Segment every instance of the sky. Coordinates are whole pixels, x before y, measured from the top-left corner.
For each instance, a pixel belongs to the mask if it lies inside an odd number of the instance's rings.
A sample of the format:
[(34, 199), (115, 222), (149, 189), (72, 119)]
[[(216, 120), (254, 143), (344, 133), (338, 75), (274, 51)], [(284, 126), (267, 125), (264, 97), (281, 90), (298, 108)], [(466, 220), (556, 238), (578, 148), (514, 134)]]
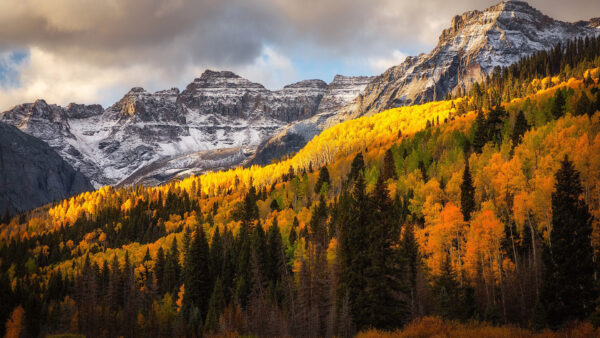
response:
[[(449, 26), (453, 16), (474, 9), (482, 10), (499, 2), (484, 0), (151, 0), (0, 0), (0, 112), (18, 104), (42, 98), (49, 103), (64, 105), (73, 102), (107, 106), (119, 100), (131, 87), (140, 86), (152, 91), (174, 87), (183, 88), (206, 69), (229, 70), (274, 90), (300, 80), (317, 78), (330, 82), (335, 74), (352, 75), (375, 75), (403, 61), (406, 56), (429, 52), (436, 44), (441, 31)], [(600, 15), (600, 0), (530, 0), (529, 4), (551, 17), (565, 21), (587, 20)]]

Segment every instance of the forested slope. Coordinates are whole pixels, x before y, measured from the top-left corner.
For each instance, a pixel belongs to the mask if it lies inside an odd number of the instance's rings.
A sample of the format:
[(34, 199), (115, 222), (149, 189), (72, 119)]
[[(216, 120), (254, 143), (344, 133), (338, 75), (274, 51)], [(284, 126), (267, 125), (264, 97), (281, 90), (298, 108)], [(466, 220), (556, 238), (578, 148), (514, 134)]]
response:
[(324, 131), (293, 157), (268, 166), (209, 173), (156, 187), (115, 188), (105, 187), (8, 220), (0, 228), (0, 296), (7, 301), (0, 305), (0, 323), (34, 336), (49, 333), (75, 332), (92, 336), (187, 335), (238, 333), (273, 335), (345, 336), (372, 327), (391, 330), (428, 314), (461, 321), (475, 319), (500, 324), (558, 328), (568, 321), (596, 318), (595, 273), (599, 266), (592, 262), (600, 246), (600, 100), (598, 40), (590, 39), (532, 56), (507, 69), (498, 69), (490, 79), (459, 98), (392, 110), (346, 122)]

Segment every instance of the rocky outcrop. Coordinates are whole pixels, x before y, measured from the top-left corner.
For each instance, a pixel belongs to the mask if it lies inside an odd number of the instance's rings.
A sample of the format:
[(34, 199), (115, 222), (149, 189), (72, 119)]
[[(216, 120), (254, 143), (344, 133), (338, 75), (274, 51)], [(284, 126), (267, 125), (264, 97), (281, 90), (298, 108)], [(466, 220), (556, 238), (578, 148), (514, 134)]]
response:
[(590, 35), (600, 34), (596, 20), (592, 20), (584, 24), (560, 22), (544, 15), (524, 2), (516, 1), (504, 1), (483, 11), (470, 11), (453, 18), (450, 27), (444, 30), (440, 36), (437, 46), (428, 54), (423, 54), (417, 57), (409, 57), (401, 64), (390, 68), (371, 82), (357, 99), (354, 106), (348, 108), (346, 112), (352, 117), (375, 113), (390, 108), (442, 99), (459, 88), (468, 90), (473, 82), (482, 80), (497, 66), (507, 66), (532, 53), (552, 48), (559, 42)]
[(333, 80), (328, 86), (324, 95), (320, 102), (316, 115), (310, 118), (294, 122), (260, 144), (255, 153), (247, 160), (246, 164), (251, 165), (256, 164), (263, 165), (271, 163), (274, 159), (278, 159), (285, 155), (299, 151), (309, 141), (316, 135), (325, 129), (339, 122), (341, 116), (338, 112), (344, 107), (352, 102), (375, 77), (359, 76), (354, 77), (348, 76), (336, 75)]
[(93, 189), (92, 185), (84, 175), (74, 169), (66, 162), (46, 143), (21, 131), (13, 126), (0, 122), (0, 210), (13, 213), (29, 210), (51, 202), (60, 200), (79, 193)]
[[(317, 114), (320, 101), (327, 91), (327, 84), (320, 80), (306, 80), (289, 85), (278, 91), (271, 91), (256, 83), (251, 82), (231, 72), (207, 70), (181, 92), (176, 88), (151, 93), (142, 88), (133, 88), (120, 100), (105, 110), (100, 106), (71, 104), (67, 107), (49, 105), (43, 100), (17, 106), (0, 115), (0, 120), (16, 126), (27, 133), (47, 142), (68, 162), (87, 176), (95, 186), (108, 185), (130, 182), (155, 182), (159, 178), (173, 177), (169, 174), (161, 174), (158, 165), (162, 163), (165, 171), (175, 172), (177, 163), (188, 163), (180, 169), (186, 173), (190, 162), (174, 160), (184, 158), (204, 159), (207, 165), (198, 166), (206, 170), (223, 168), (223, 163), (230, 165), (238, 164), (246, 159), (247, 153), (290, 122), (309, 118)], [(226, 151), (219, 153), (219, 161), (207, 156), (207, 152), (227, 148), (240, 148), (234, 155)], [(142, 168), (152, 168), (153, 180), (145, 180), (140, 173), (149, 171)], [(135, 172), (136, 178), (128, 179)], [(193, 156), (200, 153), (204, 156)]]

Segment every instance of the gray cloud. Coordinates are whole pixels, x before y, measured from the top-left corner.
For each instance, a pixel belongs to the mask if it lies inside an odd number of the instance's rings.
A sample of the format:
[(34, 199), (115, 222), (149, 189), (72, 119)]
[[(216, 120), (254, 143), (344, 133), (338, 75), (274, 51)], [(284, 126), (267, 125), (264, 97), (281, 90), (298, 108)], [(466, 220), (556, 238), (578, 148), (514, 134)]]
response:
[[(0, 50), (36, 50), (38, 59), (43, 54), (46, 62), (54, 61), (57, 66), (60, 60), (65, 68), (71, 62), (89, 66), (90, 70), (101, 72), (106, 69), (112, 74), (141, 74), (138, 79), (123, 79), (124, 85), (137, 80), (142, 85), (165, 87), (181, 83), (198, 75), (187, 73), (209, 67), (243, 70), (255, 64), (264, 55), (266, 46), (285, 58), (303, 57), (317, 63), (344, 62), (362, 69), (369, 69), (368, 63), (375, 58), (395, 60), (397, 55), (427, 52), (435, 45), (442, 29), (448, 27), (453, 16), (472, 9), (483, 9), (497, 2), (489, 0), (459, 0), (451, 1), (429, 0), (252, 0), (118, 0), (1, 0), (0, 5)], [(552, 17), (567, 21), (574, 21), (600, 15), (600, 2), (596, 0), (565, 1), (561, 0), (531, 0), (530, 4)], [(141, 71), (131, 71), (137, 67), (155, 74), (150, 76)], [(97, 90), (112, 92), (114, 88), (103, 87)], [(287, 79), (285, 75), (271, 78)], [(302, 76), (302, 72), (296, 72), (293, 76)], [(38, 68), (42, 68), (43, 62), (39, 60)]]

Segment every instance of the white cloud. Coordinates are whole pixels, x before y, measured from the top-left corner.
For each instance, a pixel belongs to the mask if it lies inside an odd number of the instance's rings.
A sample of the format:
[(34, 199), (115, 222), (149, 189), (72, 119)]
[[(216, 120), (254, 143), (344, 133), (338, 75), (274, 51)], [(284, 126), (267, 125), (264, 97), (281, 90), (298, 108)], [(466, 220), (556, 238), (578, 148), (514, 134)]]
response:
[(390, 67), (397, 65), (401, 63), (405, 60), (408, 55), (398, 50), (394, 50), (391, 54), (386, 57), (375, 57), (369, 58), (369, 65), (372, 70), (376, 73), (380, 73), (384, 71)]
[[(181, 65), (176, 72), (166, 71), (149, 63), (140, 63), (133, 65), (108, 67), (95, 65), (75, 58), (69, 58), (38, 48), (31, 48), (28, 59), (18, 64), (7, 64), (10, 70), (16, 73), (17, 86), (0, 87), (0, 112), (18, 104), (43, 99), (50, 103), (65, 105), (71, 102), (91, 104), (100, 103), (106, 106), (112, 104), (128, 91), (131, 87), (140, 86), (152, 91), (178, 86), (182, 88), (208, 68), (219, 69), (215, 66), (196, 66), (190, 63)], [(298, 75), (291, 60), (270, 47), (265, 47), (260, 55), (250, 65), (233, 66), (229, 69), (254, 82), (258, 82), (271, 89), (278, 89), (294, 80)], [(9, 58), (6, 56), (2, 59), (8, 62)]]
[(271, 47), (264, 47), (260, 56), (256, 58), (252, 64), (241, 68), (238, 71), (240, 75), (249, 79), (254, 82), (257, 82), (272, 90), (281, 89), (284, 85), (289, 84), (297, 78), (298, 74), (291, 60)]

